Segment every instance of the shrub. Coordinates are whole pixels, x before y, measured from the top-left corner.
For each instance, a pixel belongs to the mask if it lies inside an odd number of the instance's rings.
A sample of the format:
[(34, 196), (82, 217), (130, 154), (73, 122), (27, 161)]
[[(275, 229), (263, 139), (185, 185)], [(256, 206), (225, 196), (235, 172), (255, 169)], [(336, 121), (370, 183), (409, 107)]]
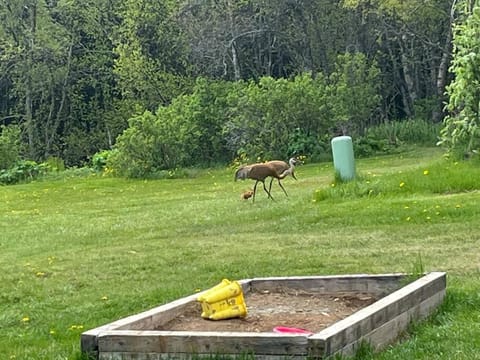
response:
[(19, 160), (22, 148), (21, 143), (21, 132), (20, 127), (15, 125), (11, 125), (7, 126), (1, 125), (0, 128), (0, 169), (7, 169), (13, 166), (15, 162)]
[(0, 170), (0, 183), (5, 184), (15, 184), (21, 182), (31, 181), (47, 173), (49, 169), (48, 164), (44, 163), (39, 164), (34, 161), (24, 160), (17, 162), (12, 168)]
[(397, 145), (404, 143), (429, 146), (433, 146), (437, 142), (440, 131), (440, 124), (436, 124), (420, 119), (408, 119), (410, 120), (398, 121), (392, 121), (371, 127), (366, 131), (366, 135), (373, 138), (386, 140), (391, 145)]
[(100, 172), (104, 172), (106, 169), (108, 161), (109, 156), (111, 155), (113, 151), (111, 150), (103, 150), (94, 154), (91, 161), (92, 163), (92, 167), (95, 171)]

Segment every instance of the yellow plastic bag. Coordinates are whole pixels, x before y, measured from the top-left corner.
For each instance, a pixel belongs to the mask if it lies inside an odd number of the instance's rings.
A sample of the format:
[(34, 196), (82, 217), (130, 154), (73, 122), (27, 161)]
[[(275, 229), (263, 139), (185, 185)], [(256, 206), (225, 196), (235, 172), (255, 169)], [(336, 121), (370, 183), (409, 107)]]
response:
[(196, 299), (201, 303), (202, 309), (202, 318), (213, 320), (218, 320), (239, 317), (245, 317), (247, 314), (247, 308), (245, 302), (241, 285), (235, 281), (230, 281), (227, 279), (223, 279), (222, 282), (203, 293)]

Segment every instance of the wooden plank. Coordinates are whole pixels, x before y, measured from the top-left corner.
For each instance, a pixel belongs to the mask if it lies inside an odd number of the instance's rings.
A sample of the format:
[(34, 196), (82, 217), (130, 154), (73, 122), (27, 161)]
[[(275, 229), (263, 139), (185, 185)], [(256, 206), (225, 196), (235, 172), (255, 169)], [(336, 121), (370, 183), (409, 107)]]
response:
[(353, 356), (358, 347), (362, 341), (367, 341), (373, 347), (376, 352), (395, 342), (399, 335), (406, 330), (412, 321), (419, 321), (432, 314), (435, 310), (442, 302), (446, 292), (444, 291), (436, 294), (417, 305), (407, 311), (392, 319), (356, 341), (348, 344), (343, 348), (331, 355), (340, 354), (346, 356)]
[(177, 300), (131, 316), (126, 317), (118, 320), (82, 333), (81, 338), (81, 351), (90, 354), (95, 354), (98, 350), (98, 346), (97, 339), (99, 335), (107, 331), (125, 329), (146, 329), (160, 323), (166, 323), (183, 312), (184, 308), (192, 302), (196, 300), (197, 295), (191, 295)]
[(251, 289), (257, 291), (274, 291), (281, 287), (285, 287), (296, 290), (312, 291), (321, 294), (332, 294), (342, 292), (367, 292), (379, 296), (383, 296), (399, 288), (401, 280), (405, 278), (405, 274), (389, 274), (373, 275), (361, 274), (359, 275), (321, 276), (278, 277), (262, 278), (255, 278), (251, 279)]
[[(203, 293), (204, 291), (159, 306), (137, 314), (132, 315), (82, 333), (81, 338), (81, 351), (95, 356), (98, 349), (97, 339), (100, 334), (106, 331), (113, 330), (143, 330), (148, 329), (153, 330), (154, 327), (160, 326), (170, 321), (183, 313), (185, 308), (193, 302), (196, 302), (197, 297)], [(250, 292), (250, 279), (245, 279), (238, 282), (242, 285), (243, 292)]]
[[(200, 358), (212, 359), (212, 354), (197, 354), (193, 356), (189, 353), (175, 354), (173, 357), (172, 354), (146, 353), (113, 352), (105, 352), (100, 355), (99, 360), (186, 360), (190, 360), (193, 358)], [(255, 360), (305, 360), (305, 355), (301, 355), (297, 356), (293, 355), (289, 355), (288, 357), (284, 355), (255, 355)], [(247, 354), (247, 358), (250, 358), (249, 354)], [(235, 354), (231, 357), (235, 358)]]
[(154, 353), (168, 353), (173, 354), (180, 353), (203, 354), (239, 354), (250, 352), (267, 355), (307, 355), (307, 337), (295, 335), (281, 335), (273, 333), (220, 332), (198, 332), (176, 331), (121, 331), (115, 330), (102, 333), (98, 338), (99, 353), (109, 352)]
[(426, 275), (369, 306), (364, 308), (318, 333), (313, 335), (309, 338), (312, 348), (312, 352), (323, 352), (326, 354), (333, 354), (349, 344), (354, 342), (408, 310), (414, 307), (433, 296), (439, 293), (444, 293), (446, 286), (446, 277), (445, 273), (435, 272)]

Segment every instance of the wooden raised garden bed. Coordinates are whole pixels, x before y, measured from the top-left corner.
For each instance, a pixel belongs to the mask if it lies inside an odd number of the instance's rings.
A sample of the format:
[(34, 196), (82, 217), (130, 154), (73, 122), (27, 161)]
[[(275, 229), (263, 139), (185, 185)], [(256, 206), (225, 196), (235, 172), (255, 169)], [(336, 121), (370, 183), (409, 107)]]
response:
[[(244, 354), (254, 354), (257, 359), (312, 358), (322, 359), (338, 353), (351, 356), (363, 340), (369, 343), (376, 349), (380, 349), (395, 340), (411, 321), (418, 321), (429, 315), (441, 304), (446, 292), (446, 274), (442, 272), (431, 272), (407, 284), (408, 277), (404, 274), (326, 276), (258, 278), (240, 281), (248, 310), (246, 318), (213, 321), (200, 318), (201, 306), (197, 301), (198, 293), (85, 332), (81, 336), (81, 350), (101, 360), (154, 360), (168, 358), (186, 358), (219, 354), (237, 356)], [(312, 334), (305, 335), (277, 333), (272, 330), (274, 326), (299, 327), (309, 330)]]

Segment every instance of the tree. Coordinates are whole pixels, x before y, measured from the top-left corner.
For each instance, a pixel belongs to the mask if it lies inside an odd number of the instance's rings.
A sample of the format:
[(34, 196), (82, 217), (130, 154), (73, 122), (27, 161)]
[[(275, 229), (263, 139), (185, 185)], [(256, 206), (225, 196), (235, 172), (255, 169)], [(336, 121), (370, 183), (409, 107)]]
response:
[(433, 118), (438, 122), (441, 115), (441, 105), (447, 80), (447, 65), (449, 61), (451, 36), (450, 10), (454, 0), (429, 0), (420, 2), (416, 0), (392, 0), (388, 1), (376, 0), (344, 0), (343, 3), (347, 8), (360, 9), (362, 13), (369, 14), (368, 20), (375, 22), (376, 26), (368, 31), (373, 32), (378, 45), (377, 50), (379, 55), (377, 59), (383, 74), (383, 81), (384, 104), (394, 110), (385, 109), (385, 118), (414, 117), (418, 115)]
[[(55, 120), (49, 127), (48, 131), (52, 134), (52, 151), (62, 157), (68, 165), (81, 165), (94, 153), (102, 149), (111, 147), (119, 133), (126, 127), (128, 114), (123, 114), (123, 109), (119, 101), (119, 93), (113, 71), (114, 57), (112, 38), (119, 19), (117, 12), (119, 1), (115, 0), (84, 0), (70, 1), (60, 0), (51, 13), (55, 21), (63, 26), (69, 53), (64, 71), (65, 75), (62, 82), (58, 85), (60, 92), (59, 98), (64, 106), (59, 106)], [(46, 149), (50, 148), (47, 143)]]
[(116, 30), (115, 41), (115, 52), (117, 56), (114, 66), (123, 100), (132, 103), (132, 110), (136, 106), (146, 109), (154, 110), (160, 105), (167, 105), (177, 96), (185, 92), (185, 90), (191, 88), (191, 84), (189, 65), (186, 60), (186, 52), (181, 29), (177, 26), (174, 16), (177, 5), (176, 1), (170, 0), (159, 1), (137, 0), (128, 0), (123, 2), (120, 12), (121, 22)]
[(453, 46), (453, 59), (450, 70), (455, 77), (451, 84), (446, 88), (449, 96), (449, 101), (447, 107), (449, 114), (444, 121), (444, 127), (441, 134), (442, 138), (440, 143), (446, 145), (450, 152), (459, 152), (463, 154), (470, 154), (474, 150), (478, 151), (480, 147), (480, 6), (471, 1), (463, 1), (458, 4), (457, 9), (462, 13), (454, 27)]
[(121, 118), (113, 115), (116, 96), (115, 84), (112, 76), (113, 60), (112, 46), (109, 40), (112, 34), (113, 9), (116, 0), (91, 1), (87, 0), (47, 2), (43, 0), (24, 0), (18, 1), (4, 0), (0, 12), (0, 66), (3, 71), (0, 83), (6, 95), (1, 97), (3, 119), (9, 123), (21, 123), (27, 145), (27, 157), (36, 160), (46, 159), (50, 156), (63, 157), (68, 165), (79, 165), (98, 149), (112, 144), (114, 139), (121, 130), (116, 119)]
[(380, 99), (378, 81), (380, 73), (376, 63), (369, 64), (364, 54), (360, 53), (348, 54), (338, 56), (335, 70), (330, 76), (330, 94), (333, 110), (334, 122), (344, 135), (355, 130), (364, 132), (379, 105)]

